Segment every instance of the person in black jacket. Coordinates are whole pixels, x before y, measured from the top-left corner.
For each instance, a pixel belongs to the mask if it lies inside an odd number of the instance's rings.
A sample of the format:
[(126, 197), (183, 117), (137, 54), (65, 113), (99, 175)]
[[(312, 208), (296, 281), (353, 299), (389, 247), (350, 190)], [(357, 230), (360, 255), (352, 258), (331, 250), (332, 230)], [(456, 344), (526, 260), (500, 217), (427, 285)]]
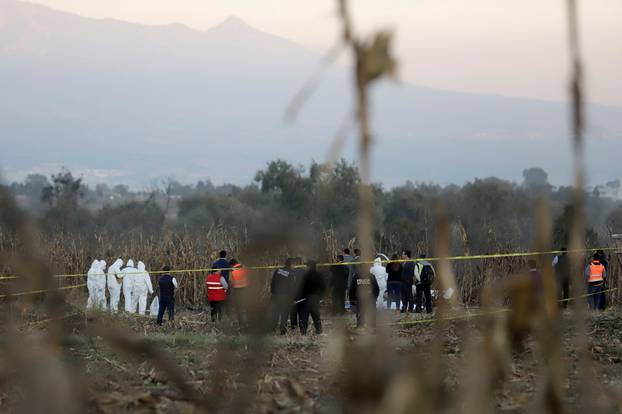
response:
[(570, 264), (569, 257), (567, 253), (567, 248), (563, 247), (560, 254), (553, 259), (553, 266), (558, 286), (558, 295), (562, 308), (567, 308), (570, 291)]
[(312, 318), (316, 334), (322, 334), (322, 328), (320, 310), (320, 302), (326, 290), (326, 286), (323, 275), (317, 271), (316, 263), (310, 260), (307, 264), (307, 268), (302, 285), (302, 296), (300, 304), (301, 308), (300, 318), (299, 322), (302, 335), (306, 335), (309, 321), (309, 315)]
[(303, 310), (303, 305), (301, 299), (303, 299), (303, 284), (305, 275), (307, 270), (302, 267), (303, 263), (303, 259), (300, 257), (293, 258), (293, 268), (290, 274), (291, 280), (291, 297), (293, 300), (292, 306), (290, 312), (290, 330), (298, 330), (300, 320)]
[(425, 260), (426, 256), (425, 254), (420, 254), (420, 261), (415, 264), (415, 282), (416, 286), (415, 309), (415, 313), (419, 313), (423, 311), (424, 305), (424, 299), (425, 301), (425, 308), (427, 313), (432, 313), (433, 303), (432, 304), (431, 286), (435, 278), (435, 269), (429, 261)]
[(370, 316), (369, 320), (371, 326), (375, 326), (375, 318), (376, 314), (375, 309), (375, 302), (379, 294), (380, 289), (374, 276), (370, 273), (368, 273), (367, 277), (361, 277), (359, 272), (352, 278), (349, 290), (349, 298), (356, 315), (357, 327), (362, 327), (368, 322), (365, 318), (363, 312), (363, 295), (367, 295), (369, 303), (369, 308)]
[[(159, 306), (157, 320), (157, 325), (162, 325), (164, 312), (168, 310), (169, 321), (174, 321), (174, 292), (178, 285), (176, 280), (172, 275), (165, 273), (158, 279), (159, 291)], [(163, 272), (168, 272), (171, 270), (169, 266), (163, 266)]]
[[(345, 313), (345, 301), (346, 291), (348, 287), (348, 279), (350, 272), (350, 267), (342, 264), (335, 264), (330, 267), (331, 279), (332, 307), (332, 311), (334, 315), (341, 315)], [(337, 256), (337, 263), (344, 263), (344, 256), (341, 254)]]
[(392, 262), (387, 265), (386, 270), (388, 275), (387, 280), (387, 289), (388, 295), (387, 308), (391, 309), (393, 303), (397, 304), (395, 309), (400, 310), (401, 294), (401, 284), (402, 264), (398, 262), (399, 258), (397, 254), (393, 254), (390, 259)]
[(405, 249), (402, 254), (402, 260), (405, 260), (402, 266), (401, 281), (401, 298), (402, 302), (401, 313), (410, 312), (414, 312), (414, 303), (413, 290), (415, 267), (415, 261), (410, 261), (413, 253), (409, 250)]
[(272, 302), (272, 314), (273, 318), (272, 325), (274, 327), (279, 326), (281, 334), (287, 334), (287, 322), (293, 300), (292, 293), (292, 281), (293, 259), (289, 258), (285, 261), (285, 266), (276, 270), (273, 274), (270, 287)]

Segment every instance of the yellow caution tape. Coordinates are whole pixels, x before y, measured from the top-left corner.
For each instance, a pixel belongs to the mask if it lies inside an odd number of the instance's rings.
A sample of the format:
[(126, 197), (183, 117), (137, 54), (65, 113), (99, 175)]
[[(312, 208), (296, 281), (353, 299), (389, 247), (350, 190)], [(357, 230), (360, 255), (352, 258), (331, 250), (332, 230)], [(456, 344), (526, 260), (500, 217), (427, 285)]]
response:
[[(381, 264), (430, 261), (431, 262), (444, 260), (451, 261), (475, 260), (514, 257), (521, 257), (547, 255), (566, 253), (570, 254), (575, 253), (579, 253), (594, 252), (599, 250), (606, 251), (618, 250), (612, 247), (610, 248), (599, 248), (568, 250), (566, 251), (557, 250), (545, 252), (531, 252), (503, 253), (476, 255), (471, 255), (423, 258), (416, 258), (393, 260), (381, 260)], [(224, 270), (229, 271), (236, 270), (236, 268), (197, 268), (193, 269), (187, 269), (164, 271), (134, 272), (128, 276), (134, 276), (148, 274), (159, 274), (202, 273), (220, 271)], [(321, 267), (369, 264), (374, 264), (374, 261), (355, 261), (351, 262), (337, 262), (317, 263), (316, 266)], [(243, 266), (244, 269), (251, 270), (273, 270), (284, 267), (280, 265), (252, 266)], [(88, 273), (78, 273), (76, 274), (65, 274), (53, 275), (53, 277), (58, 278), (87, 277)], [(0, 280), (8, 280), (20, 278), (20, 276), (0, 276)], [(307, 265), (294, 265), (293, 268), (303, 268)]]

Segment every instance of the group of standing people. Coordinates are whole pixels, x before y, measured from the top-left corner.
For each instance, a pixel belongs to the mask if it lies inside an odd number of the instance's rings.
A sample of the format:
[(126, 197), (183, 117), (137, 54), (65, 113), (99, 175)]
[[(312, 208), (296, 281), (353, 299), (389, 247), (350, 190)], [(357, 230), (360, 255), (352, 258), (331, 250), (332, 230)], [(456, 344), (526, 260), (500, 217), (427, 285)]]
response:
[(250, 299), (248, 293), (249, 281), (247, 269), (242, 266), (235, 258), (227, 259), (227, 252), (223, 250), (219, 252), (219, 258), (212, 264), (210, 272), (207, 275), (205, 281), (207, 299), (211, 309), (211, 320), (214, 322), (221, 320), (223, 313), (232, 308), (237, 317), (240, 324), (245, 324), (248, 318), (247, 311), (247, 306)]
[[(146, 314), (148, 295), (154, 293), (151, 278), (144, 263), (140, 261), (135, 265), (132, 259), (128, 260), (124, 267), (124, 261), (119, 258), (109, 267), (106, 275), (106, 262), (102, 260), (94, 260), (87, 274), (87, 282), (88, 296), (86, 309), (109, 310), (114, 313), (118, 312), (122, 292), (124, 299), (124, 310), (129, 313)], [(158, 279), (159, 291), (158, 302), (154, 301), (157, 309), (157, 324), (162, 325), (164, 312), (168, 311), (169, 320), (174, 320), (174, 292), (178, 285), (176, 279), (171, 275), (169, 266), (164, 266), (163, 270), (164, 274)], [(108, 290), (110, 300), (109, 305), (106, 296), (106, 286)]]
[[(147, 304), (148, 294), (153, 294), (151, 279), (144, 263), (140, 260), (135, 267), (134, 261), (130, 258), (124, 266), (122, 259), (117, 259), (108, 269), (106, 274), (106, 261), (94, 259), (87, 274), (87, 284), (88, 296), (86, 310), (94, 309), (109, 310), (117, 313), (122, 291), (124, 298), (124, 308), (126, 312), (133, 313), (145, 314)], [(107, 287), (110, 299), (109, 305), (106, 296)]]
[[(393, 254), (389, 260), (384, 254), (378, 254), (370, 268), (360, 263), (360, 252), (355, 248), (353, 256), (347, 248), (337, 256), (337, 262), (329, 267), (333, 315), (345, 314), (348, 303), (356, 315), (358, 327), (364, 325), (362, 306), (365, 294), (373, 308), (397, 310), (402, 313), (433, 313), (433, 304), (431, 286), (435, 278), (435, 270), (424, 254), (413, 260), (411, 250), (404, 249), (400, 256)], [(324, 275), (318, 271), (316, 262), (310, 260), (303, 264), (302, 258), (287, 258), (284, 266), (275, 270), (270, 283), (271, 305), (271, 325), (282, 333), (286, 333), (289, 327), (293, 330), (299, 329), (302, 335), (307, 334), (310, 318), (317, 334), (322, 333), (321, 302), (327, 290), (327, 284)], [(154, 293), (151, 279), (144, 263), (140, 261), (135, 265), (132, 258), (125, 263), (118, 258), (106, 271), (106, 262), (102, 260), (93, 260), (87, 275), (88, 298), (86, 308), (108, 310), (117, 313), (122, 292), (125, 312), (145, 314), (148, 296)], [(248, 288), (249, 284), (248, 271), (235, 259), (227, 259), (227, 252), (223, 250), (207, 275), (205, 281), (207, 299), (211, 308), (211, 319), (215, 322), (220, 320), (224, 312), (234, 311), (241, 325), (247, 321)], [(586, 267), (584, 273), (590, 308), (600, 310), (605, 309), (608, 262), (603, 251), (597, 251)], [(162, 325), (164, 312), (168, 311), (169, 319), (173, 321), (175, 289), (179, 287), (176, 280), (170, 273), (170, 267), (164, 266), (162, 276), (158, 279), (159, 296), (157, 323)], [(561, 302), (565, 308), (569, 298), (571, 271), (567, 251), (564, 247), (561, 253), (554, 258), (553, 265), (558, 283)], [(537, 272), (535, 262), (529, 264), (532, 272)], [(109, 304), (106, 297), (106, 287), (110, 298)]]
[[(109, 310), (114, 313), (118, 312), (122, 293), (124, 300), (124, 310), (129, 313), (146, 315), (148, 296), (154, 293), (151, 278), (144, 263), (140, 261), (135, 265), (133, 260), (129, 259), (126, 264), (119, 258), (109, 267), (106, 274), (106, 262), (102, 260), (94, 260), (87, 274), (87, 284), (88, 296), (86, 309)], [(159, 295), (151, 305), (157, 314), (157, 324), (162, 325), (164, 312), (168, 312), (169, 320), (174, 320), (174, 292), (178, 287), (177, 279), (171, 275), (169, 265), (162, 268), (164, 274), (158, 278)], [(109, 304), (106, 296), (106, 287), (109, 294)]]
[[(403, 250), (401, 256), (393, 254), (389, 260), (383, 254), (378, 254), (369, 272), (363, 272), (361, 264), (355, 264), (360, 260), (357, 249), (354, 256), (350, 256), (350, 249), (344, 249), (343, 253), (337, 256), (337, 264), (331, 266), (332, 284), (333, 312), (338, 315), (345, 312), (346, 295), (352, 305), (356, 285), (352, 281), (357, 280), (359, 285), (366, 284), (359, 281), (362, 277), (370, 279), (371, 293), (377, 308), (398, 309), (402, 313), (409, 312), (420, 313), (425, 311), (430, 314), (433, 310), (431, 287), (435, 277), (435, 270), (431, 263), (425, 260), (425, 255), (421, 254), (419, 259), (412, 259), (412, 252), (407, 249)], [(386, 268), (382, 263), (387, 262)]]
[(288, 320), (292, 330), (300, 329), (301, 334), (306, 335), (309, 327), (309, 318), (312, 319), (316, 334), (322, 334), (322, 326), (320, 308), (321, 301), (326, 291), (326, 283), (323, 275), (318, 271), (316, 262), (308, 260), (304, 266), (302, 258), (288, 258), (283, 267), (275, 270), (272, 277), (270, 285), (272, 312), (272, 327), (277, 327), (282, 334), (286, 334), (288, 327)]
[[(357, 326), (368, 324), (363, 318), (362, 308), (366, 297), (374, 309), (391, 309), (393, 303), (402, 312), (422, 312), (424, 308), (430, 314), (433, 309), (431, 288), (435, 275), (434, 267), (422, 256), (416, 260), (412, 259), (410, 250), (404, 250), (401, 261), (395, 254), (390, 260), (382, 254), (378, 254), (370, 268), (360, 263), (360, 251), (356, 248), (353, 255), (347, 247), (342, 254), (337, 255), (337, 263), (330, 266), (330, 279), (332, 310), (334, 315), (343, 315), (346, 311), (346, 301), (357, 316)], [(291, 330), (299, 329), (303, 335), (307, 333), (310, 317), (317, 333), (322, 333), (320, 302), (327, 289), (325, 278), (318, 270), (315, 261), (308, 261), (304, 266), (301, 258), (288, 258), (284, 266), (274, 271), (270, 286), (272, 310), (272, 326), (284, 334), (288, 329), (288, 320)], [(382, 264), (388, 262), (387, 268)]]

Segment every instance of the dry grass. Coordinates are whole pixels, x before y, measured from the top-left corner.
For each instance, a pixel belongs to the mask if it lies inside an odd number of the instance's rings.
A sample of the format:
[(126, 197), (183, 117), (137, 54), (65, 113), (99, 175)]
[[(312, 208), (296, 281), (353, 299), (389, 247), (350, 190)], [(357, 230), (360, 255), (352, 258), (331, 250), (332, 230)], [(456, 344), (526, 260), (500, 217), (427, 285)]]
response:
[[(235, 323), (211, 324), (204, 312), (181, 310), (175, 325), (157, 329), (149, 319), (102, 313), (83, 315), (84, 292), (54, 293), (3, 300), (0, 329), (0, 406), (3, 411), (52, 413), (148, 411), (165, 412), (344, 412), (368, 413), (447, 412), (485, 413), (492, 412), (619, 412), (622, 408), (619, 391), (622, 381), (620, 372), (622, 321), (615, 310), (588, 315), (583, 298), (576, 298), (574, 308), (560, 315), (555, 302), (556, 288), (549, 257), (540, 257), (544, 288), (535, 290), (533, 278), (520, 274), (525, 262), (512, 258), (439, 264), (439, 287), (458, 286), (460, 301), (438, 302), (436, 318), (429, 320), (383, 312), (375, 329), (353, 330), (351, 317), (327, 319), (325, 337), (272, 336), (265, 288), (269, 273), (258, 273), (249, 302), (250, 329), (244, 334)], [(107, 235), (79, 238), (60, 233), (47, 240), (36, 231), (5, 190), (0, 187), (0, 217), (5, 233), (0, 234), (0, 271), (21, 274), (20, 279), (3, 283), (3, 291), (54, 288), (60, 283), (52, 274), (86, 272), (89, 255), (112, 262), (117, 256), (145, 261), (152, 270), (168, 264), (175, 268), (207, 268), (223, 247), (248, 264), (273, 264), (287, 255), (309, 255), (305, 241), (268, 229), (252, 238), (241, 238), (216, 227), (199, 236), (166, 232), (160, 239), (144, 238), (141, 234)], [(376, 79), (391, 73), (395, 65), (390, 53), (391, 37), (384, 31), (367, 36), (355, 35), (346, 0), (338, 1), (343, 43), (352, 52), (356, 90), (361, 174), (359, 232), (356, 244), (362, 247), (363, 258), (370, 258), (374, 249), (372, 237), (372, 194), (369, 185), (371, 131), (367, 87)], [(582, 67), (575, 0), (568, 0), (570, 37), (576, 184), (572, 249), (581, 248), (583, 231), (582, 202), (583, 160)], [(180, 274), (179, 303), (199, 309), (204, 301), (202, 274)], [(550, 212), (542, 205), (536, 211), (538, 230), (534, 249), (551, 249)], [(434, 254), (442, 256), (449, 252), (450, 224), (439, 209)], [(310, 254), (332, 256), (338, 246), (330, 229), (324, 233), (325, 249)], [(621, 288), (620, 265), (613, 261), (609, 287)], [(466, 306), (481, 303), (480, 317), (465, 317)], [(574, 254), (573, 267), (578, 280), (585, 257)], [(468, 254), (468, 234), (461, 232), (464, 251)], [(582, 283), (574, 283), (575, 296), (582, 292)], [(80, 279), (63, 279), (62, 283), (80, 283)], [(512, 246), (499, 246), (499, 250), (512, 250)], [(619, 291), (609, 296), (617, 302)]]

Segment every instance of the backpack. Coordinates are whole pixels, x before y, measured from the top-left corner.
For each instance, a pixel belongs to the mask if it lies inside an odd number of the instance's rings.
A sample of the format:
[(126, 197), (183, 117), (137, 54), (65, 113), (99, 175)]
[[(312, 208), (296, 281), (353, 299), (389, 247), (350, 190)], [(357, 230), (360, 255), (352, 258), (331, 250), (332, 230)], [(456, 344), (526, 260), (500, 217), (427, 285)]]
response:
[(421, 284), (429, 285), (433, 283), (435, 275), (435, 273), (431, 265), (429, 264), (422, 264), (422, 267), (420, 275), (420, 280)]

